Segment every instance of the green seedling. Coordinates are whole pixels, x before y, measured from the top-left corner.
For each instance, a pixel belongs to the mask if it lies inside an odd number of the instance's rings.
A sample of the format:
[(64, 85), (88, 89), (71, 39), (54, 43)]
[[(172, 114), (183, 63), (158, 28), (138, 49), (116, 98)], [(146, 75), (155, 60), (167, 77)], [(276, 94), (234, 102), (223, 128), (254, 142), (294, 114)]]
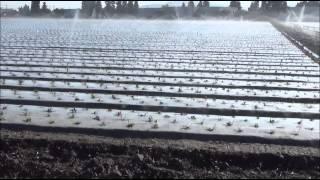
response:
[(70, 111), (72, 112), (70, 113), (76, 113), (77, 112), (76, 108), (72, 108)]
[(269, 122), (270, 124), (274, 124), (276, 121), (272, 119), (270, 119)]
[(170, 116), (168, 115), (164, 115), (164, 118), (170, 118)]
[(28, 116), (28, 112), (26, 110), (23, 114), (23, 116)]
[(106, 124), (107, 123), (103, 122), (98, 125), (100, 126), (106, 126)]
[(134, 125), (134, 123), (128, 123), (127, 126), (127, 128), (132, 128)]
[(148, 122), (152, 122), (153, 120), (152, 116), (150, 116), (147, 121)]
[(114, 95), (112, 95), (112, 99), (116, 99), (116, 96)]
[(49, 124), (54, 124), (56, 122), (53, 120), (48, 121)]
[(189, 126), (184, 126), (180, 129), (187, 130), (191, 129), (190, 128)]
[(24, 120), (23, 121), (27, 123), (30, 122), (31, 122), (31, 117), (29, 117)]
[(214, 131), (215, 129), (215, 127), (211, 128), (207, 128), (206, 130), (210, 132)]
[(272, 135), (276, 132), (274, 130), (270, 130), (268, 133), (271, 135)]
[(122, 116), (122, 115), (121, 111), (120, 111), (116, 113), (116, 116)]
[(226, 123), (226, 126), (229, 127), (233, 125), (233, 123), (229, 121), (229, 122)]
[(97, 115), (92, 119), (99, 121), (100, 121), (100, 117)]
[(315, 129), (313, 128), (304, 128), (307, 130), (313, 131)]
[(159, 128), (158, 124), (154, 124), (152, 127), (152, 129), (158, 129)]
[(76, 116), (72, 113), (69, 117), (69, 119), (74, 119), (75, 117)]

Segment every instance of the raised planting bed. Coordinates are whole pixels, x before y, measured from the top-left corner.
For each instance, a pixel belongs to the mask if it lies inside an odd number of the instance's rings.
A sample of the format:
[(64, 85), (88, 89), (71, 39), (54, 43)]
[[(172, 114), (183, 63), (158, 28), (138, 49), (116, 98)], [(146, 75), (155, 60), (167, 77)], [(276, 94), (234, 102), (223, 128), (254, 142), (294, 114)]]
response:
[(52, 131), (72, 132), (79, 128), (78, 132), (90, 133), (107, 135), (109, 133), (114, 136), (123, 137), (156, 137), (181, 139), (186, 138), (206, 140), (214, 140), (235, 141), (248, 142), (252, 141), (262, 143), (286, 143), (308, 145), (317, 145), (319, 138), (319, 121), (314, 119), (294, 118), (281, 118), (241, 116), (215, 115), (184, 113), (156, 112), (139, 110), (120, 110), (112, 109), (112, 106), (101, 109), (90, 108), (54, 107), (23, 105), (16, 105), (2, 104), (3, 113), (1, 117), (1, 122), (4, 127), (16, 127), (30, 125), (37, 127), (40, 126), (44, 129), (50, 126)]
[(167, 21), (155, 22), (136, 21), (132, 22), (124, 21), (81, 21), (61, 20), (59, 24), (50, 20), (37, 23), (31, 20), (16, 20), (3, 20), (1, 28), (0, 65), (1, 125), (7, 128), (45, 131), (93, 133), (133, 137), (147, 136), (151, 138), (160, 137), (165, 138), (231, 141), (235, 142), (279, 144), (309, 146), (318, 146), (319, 134), (320, 73), (318, 65), (302, 52), (269, 23), (229, 22), (193, 22), (196, 28), (191, 30), (187, 22), (176, 23)]

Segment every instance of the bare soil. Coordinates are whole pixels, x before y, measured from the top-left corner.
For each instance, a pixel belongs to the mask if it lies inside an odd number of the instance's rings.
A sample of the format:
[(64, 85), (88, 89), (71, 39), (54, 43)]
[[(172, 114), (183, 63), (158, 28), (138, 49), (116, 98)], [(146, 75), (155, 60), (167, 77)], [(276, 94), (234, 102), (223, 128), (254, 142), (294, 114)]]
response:
[(309, 147), (251, 143), (228, 143), (219, 141), (177, 140), (151, 138), (118, 138), (102, 136), (67, 133), (36, 132), (27, 130), (9, 130), (1, 127), (0, 156), (0, 178), (48, 177), (59, 178), (65, 177), (72, 178), (84, 177), (115, 178), (320, 178), (320, 152), (319, 147)]

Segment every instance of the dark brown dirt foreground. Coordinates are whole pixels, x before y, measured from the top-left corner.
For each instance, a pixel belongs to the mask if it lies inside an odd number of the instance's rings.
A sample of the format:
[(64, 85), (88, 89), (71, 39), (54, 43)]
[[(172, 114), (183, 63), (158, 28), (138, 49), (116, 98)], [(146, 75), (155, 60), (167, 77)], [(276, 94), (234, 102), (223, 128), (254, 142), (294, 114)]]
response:
[(205, 142), (193, 140), (140, 139), (136, 138), (116, 138), (66, 133), (50, 133), (26, 131), (13, 131), (2, 128), (0, 146), (0, 178), (32, 177), (76, 177), (139, 178), (214, 178), (320, 178), (320, 150), (316, 147), (306, 147), (275, 145), (216, 142)]

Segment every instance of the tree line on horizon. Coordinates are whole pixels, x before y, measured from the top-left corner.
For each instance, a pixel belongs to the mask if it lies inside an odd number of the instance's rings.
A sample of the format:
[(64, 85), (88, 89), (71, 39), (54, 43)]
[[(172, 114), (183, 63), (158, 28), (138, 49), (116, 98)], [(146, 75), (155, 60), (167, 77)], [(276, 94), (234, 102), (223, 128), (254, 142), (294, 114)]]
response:
[(26, 4), (22, 7), (18, 8), (19, 14), (23, 16), (39, 16), (46, 15), (51, 13), (51, 11), (47, 6), (46, 2), (43, 2), (41, 8), (40, 7), (40, 1), (31, 1), (31, 8), (27, 5)]
[[(99, 18), (117, 16), (137, 16), (139, 9), (139, 1), (102, 1), (105, 3), (105, 7), (103, 9), (101, 1), (82, 1), (80, 13), (81, 17), (90, 18)], [(288, 8), (287, 1), (260, 1), (253, 1), (248, 9), (248, 12), (259, 12), (262, 14), (268, 14), (286, 12)], [(54, 14), (59, 14), (63, 15), (65, 11), (57, 8), (52, 11), (48, 8), (46, 2), (43, 2), (40, 8), (40, 1), (31, 1), (31, 8), (27, 5), (22, 6), (18, 9), (20, 16), (48, 16)], [(210, 8), (210, 1), (199, 1), (197, 6), (194, 1), (189, 1), (187, 2), (183, 2), (181, 6), (182, 9), (194, 9), (194, 15), (198, 15), (201, 14), (201, 9)], [(296, 7), (309, 6), (318, 6), (320, 5), (319, 1), (302, 1), (297, 3)], [(242, 9), (240, 1), (230, 1), (229, 7), (235, 8), (240, 11)], [(163, 13), (171, 13), (172, 9), (169, 5), (165, 5), (161, 7), (163, 8)]]
[(260, 1), (253, 1), (248, 9), (249, 12), (254, 11), (259, 11), (263, 13), (273, 13), (278, 12), (276, 13), (286, 12), (288, 8), (287, 1), (261, 1), (261, 7), (259, 4)]
[(80, 11), (82, 16), (85, 17), (91, 17), (95, 18), (104, 17), (109, 17), (115, 15), (120, 15), (118, 16), (125, 15), (130, 15), (134, 16), (138, 13), (139, 5), (138, 1), (105, 1), (105, 6), (103, 9), (102, 6), (101, 1), (82, 1), (81, 11)]

